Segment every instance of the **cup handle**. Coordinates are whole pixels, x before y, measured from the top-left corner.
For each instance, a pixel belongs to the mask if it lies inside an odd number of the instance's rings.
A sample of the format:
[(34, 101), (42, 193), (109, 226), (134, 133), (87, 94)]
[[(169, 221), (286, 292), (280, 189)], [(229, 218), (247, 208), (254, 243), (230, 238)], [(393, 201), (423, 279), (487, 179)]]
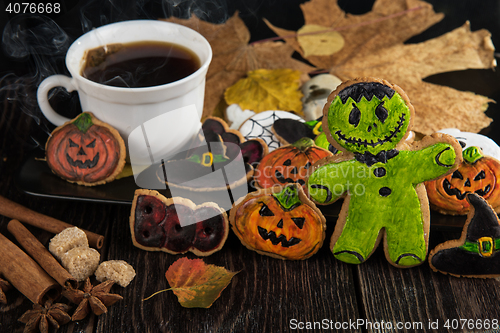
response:
[(43, 80), (39, 86), (37, 92), (37, 98), (39, 106), (42, 112), (47, 119), (56, 126), (60, 126), (71, 119), (65, 117), (60, 115), (54, 111), (49, 102), (48, 98), (48, 94), (51, 89), (57, 87), (63, 87), (69, 92), (75, 91), (76, 87), (72, 83), (72, 78), (64, 75), (53, 75)]

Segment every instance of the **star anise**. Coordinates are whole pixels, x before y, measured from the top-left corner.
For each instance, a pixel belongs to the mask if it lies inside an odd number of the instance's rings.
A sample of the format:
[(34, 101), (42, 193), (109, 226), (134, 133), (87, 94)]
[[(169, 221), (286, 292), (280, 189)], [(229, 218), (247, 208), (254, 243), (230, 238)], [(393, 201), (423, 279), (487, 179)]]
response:
[(47, 301), (43, 306), (39, 304), (34, 304), (33, 309), (25, 312), (18, 320), (26, 325), (23, 333), (34, 332), (38, 331), (42, 333), (49, 333), (49, 326), (53, 326), (57, 330), (61, 326), (71, 321), (71, 317), (67, 313), (69, 306), (65, 304), (59, 303), (52, 304), (52, 301)]
[(71, 319), (74, 321), (83, 320), (91, 311), (98, 316), (107, 312), (107, 307), (124, 298), (117, 294), (108, 293), (115, 281), (108, 280), (97, 285), (93, 286), (88, 277), (84, 284), (83, 290), (75, 289), (66, 289), (63, 293), (63, 295), (78, 306)]
[(7, 299), (5, 293), (5, 291), (9, 290), (11, 288), (11, 284), (7, 281), (1, 278), (0, 279), (0, 303), (5, 304), (7, 304)]

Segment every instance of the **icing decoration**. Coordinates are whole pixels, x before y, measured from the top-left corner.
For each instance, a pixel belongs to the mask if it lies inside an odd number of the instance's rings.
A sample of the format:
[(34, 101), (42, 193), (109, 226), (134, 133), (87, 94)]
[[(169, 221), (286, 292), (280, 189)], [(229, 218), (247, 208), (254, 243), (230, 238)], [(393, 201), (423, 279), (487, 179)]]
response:
[[(215, 203), (209, 202), (196, 206), (191, 200), (179, 197), (167, 198), (155, 190), (137, 189), (135, 193), (132, 205), (130, 219), (130, 227), (133, 245), (148, 251), (162, 251), (172, 254), (184, 253), (189, 251), (199, 256), (207, 256), (221, 249), (226, 241), (229, 230), (229, 224), (226, 212)], [(180, 216), (183, 222), (182, 226)]]
[(497, 215), (493, 209), (484, 198), (474, 193), (468, 193), (465, 197), (471, 207), (468, 214), (460, 239), (448, 241), (438, 245), (429, 253), (429, 263), (431, 268), (435, 271), (456, 276), (483, 278), (494, 278), (500, 276), (500, 222)]
[(292, 113), (285, 111), (281, 111), (267, 111), (261, 112), (253, 116), (243, 123), (239, 129), (241, 133), (247, 140), (255, 138), (260, 138), (268, 145), (269, 153), (282, 145), (279, 140), (272, 131), (272, 127), (275, 121), (279, 119), (290, 119), (301, 120), (301, 117)]
[(330, 74), (321, 74), (315, 76), (304, 84), (301, 89), (304, 96), (302, 97), (303, 111), (306, 121), (314, 120), (321, 116), (323, 112), (323, 108), (327, 101), (327, 98), (332, 91), (336, 89), (338, 85), (340, 85), (342, 81), (338, 78)]
[(280, 142), (285, 145), (293, 143), (304, 137), (307, 137), (313, 139), (316, 146), (329, 150), (332, 154), (336, 154), (339, 151), (327, 141), (325, 133), (323, 132), (322, 123), (322, 117), (318, 119), (304, 122), (302, 120), (288, 119), (279, 119), (274, 122), (272, 129), (273, 132)]
[(285, 187), (278, 186), (249, 193), (244, 199), (232, 208), (230, 216), (231, 225), (233, 230), (243, 244), (248, 248), (264, 255), (282, 259), (298, 260), (308, 258), (314, 254), (321, 248), (325, 235), (326, 226), (324, 217), (314, 204), (307, 197), (300, 186), (292, 184)]
[(70, 182), (88, 186), (103, 184), (113, 180), (124, 169), (126, 153), (124, 141), (117, 131), (113, 127), (95, 118), (91, 112), (84, 112), (74, 119), (55, 129), (51, 134), (46, 144), (46, 160), (51, 170), (60, 177)]
[(478, 147), (472, 146), (463, 150), (463, 160), (458, 169), (451, 174), (425, 183), (430, 203), (432, 208), (444, 214), (461, 215), (465, 215), (471, 207), (466, 199), (467, 193), (475, 193), (481, 196), (495, 209), (500, 209), (500, 162), (494, 158), (484, 155)]
[(267, 188), (276, 185), (285, 185), (289, 183), (299, 183), (301, 186), (305, 184), (305, 179), (308, 173), (308, 169), (315, 163), (321, 159), (333, 155), (329, 151), (314, 145), (314, 141), (309, 138), (303, 138), (290, 145), (281, 147), (266, 155), (261, 161), (257, 167), (254, 177), (255, 186), (258, 188)]
[(256, 114), (254, 111), (248, 110), (247, 109), (243, 110), (240, 108), (238, 104), (230, 104), (226, 109), (226, 113), (225, 111), (226, 116), (225, 118), (227, 119), (230, 124), (230, 129), (233, 129), (238, 130), (243, 123), (248, 119)]
[[(313, 167), (307, 181), (307, 190), (313, 201), (322, 204), (329, 204), (341, 198), (345, 198), (331, 241), (331, 250), (335, 257), (344, 262), (358, 264), (368, 259), (383, 238), (386, 258), (395, 267), (411, 267), (422, 263), (427, 255), (430, 214), (426, 198), (425, 188), (421, 183), (452, 171), (461, 160), (460, 147), (452, 137), (441, 134), (426, 137), (410, 146), (405, 141), (409, 132), (414, 110), (405, 93), (397, 86), (382, 80), (367, 78), (361, 78), (345, 82), (332, 93), (324, 110), (323, 125), (328, 142), (346, 153), (326, 158)], [(411, 150), (399, 150), (404, 146)]]
[(273, 132), (279, 140), (284, 145), (293, 143), (304, 137), (310, 138), (314, 140), (316, 136), (322, 132), (321, 121), (316, 120), (314, 121), (304, 122), (300, 120), (292, 119), (279, 119), (274, 122), (272, 129)]
[[(204, 121), (198, 141), (187, 153), (187, 157), (183, 158), (178, 155), (166, 162), (161, 164), (156, 173), (158, 178), (170, 186), (195, 191), (216, 191), (241, 185), (251, 178), (254, 172), (254, 167), (267, 153), (267, 145), (260, 139), (245, 140), (238, 130), (230, 130), (224, 120), (216, 117), (209, 117)], [(221, 187), (221, 178), (209, 176), (219, 169), (223, 169), (227, 176), (224, 180), (226, 187)], [(232, 167), (224, 168), (235, 161), (240, 162), (244, 165), (244, 173), (238, 168)]]
[(479, 147), (485, 155), (490, 156), (500, 161), (500, 148), (496, 142), (488, 137), (480, 134), (468, 132), (463, 132), (458, 129), (454, 128), (448, 128), (438, 131), (439, 133), (443, 133), (454, 136), (461, 145), (464, 150), (472, 146)]

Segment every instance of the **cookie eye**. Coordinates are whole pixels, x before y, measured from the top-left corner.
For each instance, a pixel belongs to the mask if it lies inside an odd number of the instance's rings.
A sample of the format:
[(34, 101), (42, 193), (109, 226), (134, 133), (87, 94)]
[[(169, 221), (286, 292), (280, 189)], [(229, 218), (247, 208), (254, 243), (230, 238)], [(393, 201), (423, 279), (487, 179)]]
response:
[(79, 147), (79, 145), (74, 142), (70, 139), (69, 140), (69, 147)]
[(361, 114), (360, 110), (356, 107), (354, 103), (353, 104), (353, 108), (350, 113), (349, 116), (349, 123), (355, 127), (357, 127), (359, 123)]
[(262, 202), (262, 206), (260, 210), (259, 211), (259, 215), (262, 216), (275, 216), (273, 212), (268, 208), (268, 206), (263, 203)]
[(294, 223), (296, 224), (299, 229), (302, 229), (304, 225), (305, 219), (306, 218), (301, 217), (299, 218), (291, 218)]
[(474, 181), (476, 181), (481, 180), (486, 178), (485, 171), (483, 170), (475, 176)]
[(464, 148), (466, 147), (466, 143), (462, 141), (458, 141), (461, 147)]
[(376, 117), (383, 123), (384, 123), (388, 116), (388, 111), (383, 106), (384, 102), (382, 102), (376, 107), (375, 112)]
[(95, 148), (96, 143), (96, 139), (95, 139), (85, 147), (94, 148)]
[(463, 175), (457, 170), (452, 174), (452, 178), (457, 178), (463, 180)]

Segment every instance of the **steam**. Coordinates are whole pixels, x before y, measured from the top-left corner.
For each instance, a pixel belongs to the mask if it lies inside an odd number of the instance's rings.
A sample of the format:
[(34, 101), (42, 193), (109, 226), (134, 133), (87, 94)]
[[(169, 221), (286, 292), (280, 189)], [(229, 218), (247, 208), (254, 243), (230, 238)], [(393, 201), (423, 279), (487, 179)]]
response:
[[(16, 112), (20, 111), (30, 116), (39, 126), (32, 135), (32, 142), (28, 145), (43, 147), (47, 136), (53, 127), (40, 112), (36, 97), (36, 90), (42, 80), (51, 75), (58, 74), (69, 75), (65, 65), (65, 55), (72, 42), (81, 35), (103, 25), (126, 20), (167, 18), (172, 16), (187, 19), (194, 15), (203, 20), (213, 23), (223, 23), (237, 10), (249, 17), (257, 16), (257, 10), (264, 2), (257, 0), (240, 1), (240, 5), (245, 8), (235, 8), (234, 2), (230, 0), (141, 0), (130, 1), (110, 0), (89, 0), (71, 9), (72, 12), (63, 13), (62, 21), (74, 23), (71, 27), (72, 37), (53, 20), (43, 15), (22, 14), (14, 16), (6, 25), (2, 33), (2, 50), (18, 68), (0, 78), (0, 96), (4, 109)], [(71, 119), (81, 111), (76, 93), (71, 94), (61, 88), (51, 90), (50, 100), (56, 110)], [(58, 103), (63, 103), (63, 107), (56, 107)]]
[(69, 36), (52, 20), (44, 16), (24, 15), (18, 15), (7, 23), (2, 34), (2, 50), (13, 62), (27, 64), (26, 73), (22, 76), (12, 73), (7, 74), (0, 79), (0, 99), (5, 102), (4, 107), (14, 111), (21, 111), (33, 118), (40, 128), (45, 137), (39, 137), (40, 133), (33, 133), (29, 146), (43, 146), (46, 138), (46, 133), (50, 133), (38, 107), (36, 96), (36, 88), (44, 78), (55, 73), (61, 73), (64, 68), (64, 56), (71, 42)]

